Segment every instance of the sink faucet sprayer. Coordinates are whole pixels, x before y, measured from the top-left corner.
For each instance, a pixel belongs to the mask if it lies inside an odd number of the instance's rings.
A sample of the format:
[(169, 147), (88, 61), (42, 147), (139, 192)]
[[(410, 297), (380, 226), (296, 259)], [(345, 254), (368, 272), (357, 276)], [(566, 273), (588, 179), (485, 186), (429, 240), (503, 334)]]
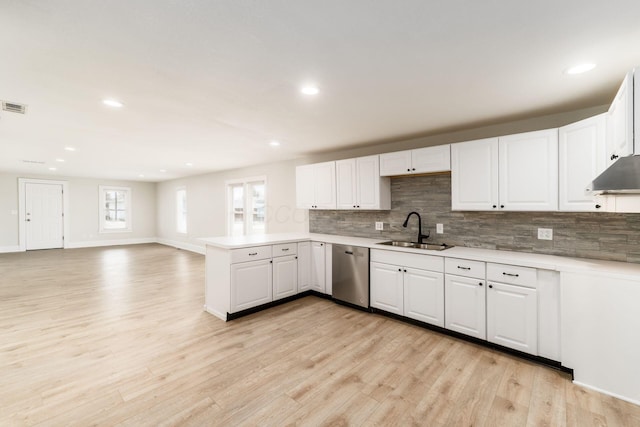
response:
[(425, 239), (429, 238), (430, 234), (428, 231), (427, 234), (422, 234), (422, 225), (421, 218), (420, 214), (414, 211), (413, 211), (408, 214), (408, 215), (403, 224), (403, 227), (407, 227), (409, 219), (412, 215), (416, 215), (418, 218), (418, 236), (417, 243), (418, 243), (422, 244), (424, 239)]

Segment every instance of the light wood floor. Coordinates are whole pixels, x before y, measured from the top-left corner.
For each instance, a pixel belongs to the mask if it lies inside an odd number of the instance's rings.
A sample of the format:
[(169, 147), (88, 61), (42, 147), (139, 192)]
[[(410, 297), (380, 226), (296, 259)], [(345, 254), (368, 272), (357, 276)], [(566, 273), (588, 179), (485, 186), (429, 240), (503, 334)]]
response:
[(346, 308), (316, 297), (308, 297), (227, 323), (203, 312), (204, 257), (155, 244), (123, 247), (43, 251), (0, 255), (0, 425), (132, 425), (297, 425), (544, 426), (640, 426), (640, 407), (574, 386), (564, 374), (507, 355), (391, 319)]

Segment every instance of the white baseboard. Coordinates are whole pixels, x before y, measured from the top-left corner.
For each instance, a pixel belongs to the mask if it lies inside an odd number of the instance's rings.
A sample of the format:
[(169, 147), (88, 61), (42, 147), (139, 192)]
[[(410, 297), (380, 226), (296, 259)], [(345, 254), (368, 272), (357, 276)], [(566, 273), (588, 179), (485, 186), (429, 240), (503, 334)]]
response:
[(16, 246), (4, 246), (0, 247), (0, 253), (7, 253), (18, 252), (22, 252), (22, 251), (19, 245), (14, 245)]
[(204, 255), (205, 255), (206, 251), (205, 247), (189, 243), (162, 238), (157, 238), (156, 241), (157, 243), (189, 251)]
[(152, 237), (150, 238), (137, 238), (121, 239), (105, 240), (89, 241), (67, 242), (65, 244), (65, 249), (109, 246), (126, 245), (139, 244), (156, 243), (158, 238)]
[(640, 406), (640, 401), (624, 396), (614, 393), (586, 384), (574, 380), (573, 383), (582, 387), (596, 391), (606, 395), (608, 395), (621, 400)]
[(204, 308), (205, 311), (226, 322), (227, 321), (227, 317), (226, 313), (222, 313), (205, 305)]

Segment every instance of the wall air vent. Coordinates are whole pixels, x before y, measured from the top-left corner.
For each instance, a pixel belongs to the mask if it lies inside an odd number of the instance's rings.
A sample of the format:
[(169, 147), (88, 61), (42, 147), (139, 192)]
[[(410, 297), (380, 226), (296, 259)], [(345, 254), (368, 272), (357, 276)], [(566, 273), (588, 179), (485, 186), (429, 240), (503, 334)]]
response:
[(26, 112), (26, 105), (13, 102), (2, 101), (2, 110), (21, 114), (25, 114)]

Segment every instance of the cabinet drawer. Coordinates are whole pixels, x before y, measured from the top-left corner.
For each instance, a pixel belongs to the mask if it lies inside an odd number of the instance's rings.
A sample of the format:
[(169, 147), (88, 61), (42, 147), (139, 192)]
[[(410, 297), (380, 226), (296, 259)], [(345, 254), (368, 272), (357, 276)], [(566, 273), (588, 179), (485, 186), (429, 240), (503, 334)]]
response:
[(439, 256), (427, 255), (394, 251), (372, 249), (370, 252), (370, 260), (373, 262), (377, 262), (413, 268), (439, 272), (444, 272), (444, 265), (443, 258)]
[(536, 269), (532, 268), (502, 264), (488, 263), (487, 266), (487, 280), (533, 288), (537, 288), (537, 280)]
[(485, 262), (453, 258), (445, 258), (445, 272), (448, 274), (452, 274), (460, 276), (482, 279), (485, 280)]
[(239, 249), (235, 249), (231, 251), (231, 262), (232, 264), (250, 261), (260, 260), (267, 259), (272, 257), (272, 246), (267, 246), (250, 247)]
[(285, 244), (278, 244), (272, 246), (272, 256), (274, 257), (292, 255), (297, 255), (297, 243), (287, 243)]

